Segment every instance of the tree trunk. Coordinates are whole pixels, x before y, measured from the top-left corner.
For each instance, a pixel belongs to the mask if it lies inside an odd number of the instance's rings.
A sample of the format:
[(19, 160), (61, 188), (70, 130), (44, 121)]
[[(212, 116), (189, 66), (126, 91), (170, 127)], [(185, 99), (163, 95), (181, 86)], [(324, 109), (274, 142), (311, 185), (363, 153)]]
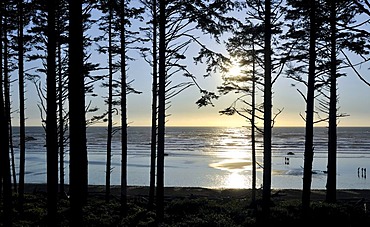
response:
[(153, 22), (153, 45), (152, 49), (153, 53), (153, 58), (152, 62), (153, 66), (153, 72), (152, 79), (153, 77), (152, 90), (152, 107), (151, 130), (151, 150), (150, 179), (149, 202), (149, 207), (152, 207), (154, 203), (155, 187), (155, 173), (156, 175), (155, 166), (156, 159), (157, 137), (157, 98), (158, 88), (157, 55), (157, 1), (153, 0), (152, 4)]
[(330, 16), (331, 38), (331, 47), (330, 78), (330, 92), (329, 111), (329, 115), (328, 148), (327, 185), (326, 201), (332, 203), (336, 201), (336, 187), (337, 149), (337, 79), (336, 72), (337, 74), (336, 41), (336, 2), (334, 0), (330, 1)]
[(48, 222), (50, 226), (56, 221), (57, 211), (58, 176), (58, 151), (57, 128), (57, 118), (56, 75), (56, 65), (55, 61), (56, 57), (56, 44), (55, 21), (55, 14), (57, 2), (49, 0), (47, 3), (47, 10), (48, 14), (47, 19), (48, 23), (47, 32), (47, 99), (46, 128), (46, 138), (47, 160), (47, 200)]
[[(2, 186), (3, 212), (3, 220), (4, 226), (12, 226), (12, 205), (11, 172), (10, 168), (9, 147), (9, 138), (8, 121), (5, 106), (5, 99), (4, 95), (5, 81), (8, 79), (4, 77), (3, 67), (0, 67), (0, 78), (1, 82), (0, 87), (0, 128), (2, 136), (0, 146), (0, 162)], [(3, 39), (4, 35), (3, 22), (3, 15), (4, 9), (0, 4), (0, 65), (3, 65)]]
[(271, 0), (265, 0), (265, 33), (264, 42), (265, 46), (264, 61), (265, 66), (264, 79), (264, 143), (264, 153), (263, 186), (263, 193), (262, 197), (263, 203), (263, 212), (266, 219), (269, 214), (270, 207), (271, 189), (271, 140), (272, 132), (271, 128), (272, 112), (272, 96), (271, 73), (271, 31)]
[(164, 217), (164, 161), (165, 139), (165, 106), (166, 66), (166, 30), (166, 18), (165, 14), (166, 8), (166, 0), (160, 0), (159, 31), (159, 82), (158, 93), (158, 128), (157, 167), (157, 193), (156, 191), (157, 199), (157, 220), (159, 223), (163, 221)]
[(314, 104), (315, 81), (315, 77), (316, 49), (316, 22), (315, 18), (316, 10), (316, 5), (315, 0), (311, 0), (310, 3), (311, 7), (310, 16), (310, 31), (309, 62), (309, 68), (307, 88), (307, 92), (306, 121), (306, 136), (305, 141), (304, 164), (303, 183), (302, 202), (303, 210), (304, 214), (307, 214), (310, 204), (311, 185), (312, 177), (312, 167), (314, 151), (313, 144)]
[(12, 132), (11, 111), (10, 89), (9, 68), (9, 64), (8, 57), (9, 59), (8, 40), (8, 35), (7, 20), (5, 17), (4, 22), (4, 31), (3, 29), (4, 35), (4, 66), (3, 64), (4, 70), (4, 96), (5, 108), (5, 112), (7, 116), (8, 124), (8, 140), (9, 148), (11, 156), (10, 158), (11, 164), (12, 174), (14, 186), (16, 187), (16, 179), (14, 153), (13, 145)]
[(126, 71), (126, 37), (125, 20), (126, 14), (125, 1), (121, 0), (121, 37), (120, 35), (121, 41), (121, 123), (122, 127), (121, 132), (121, 145), (122, 149), (121, 154), (121, 196), (121, 209), (124, 215), (128, 214), (127, 213), (127, 126), (128, 128), (127, 119), (127, 87), (126, 76), (127, 78)]
[(255, 117), (256, 111), (256, 60), (255, 51), (254, 38), (253, 36), (252, 51), (252, 58), (253, 56), (252, 65), (252, 102), (251, 123), (252, 127), (251, 132), (251, 136), (252, 156), (252, 203), (254, 207), (256, 200), (256, 139), (255, 131), (256, 127)]
[(19, 34), (18, 41), (18, 75), (19, 85), (19, 112), (20, 116), (19, 117), (20, 122), (19, 137), (20, 135), (19, 152), (20, 157), (19, 166), (19, 186), (18, 190), (19, 196), (19, 203), (20, 211), (23, 211), (24, 193), (24, 186), (25, 180), (24, 182), (25, 172), (25, 109), (24, 86), (24, 50), (23, 31), (24, 27), (23, 20), (24, 20), (23, 15), (23, 0), (19, 0), (18, 3), (19, 31), (18, 36)]
[(57, 52), (58, 66), (58, 108), (59, 128), (58, 126), (59, 132), (58, 131), (59, 139), (58, 143), (59, 151), (59, 183), (60, 181), (59, 191), (62, 196), (65, 192), (65, 186), (64, 188), (65, 183), (64, 158), (64, 130), (65, 132), (64, 124), (65, 124), (63, 111), (64, 103), (64, 85), (63, 81), (64, 82), (62, 70), (62, 58), (61, 41), (59, 24), (58, 25), (58, 45), (57, 49), (58, 53)]
[(112, 127), (113, 122), (112, 118), (112, 114), (113, 104), (112, 106), (113, 98), (113, 73), (112, 40), (112, 8), (112, 4), (111, 0), (109, 0), (108, 3), (109, 10), (108, 29), (108, 66), (109, 70), (108, 75), (108, 107), (107, 138), (107, 149), (106, 176), (106, 194), (105, 196), (106, 202), (109, 202), (110, 196), (111, 168), (112, 145)]
[(70, 125), (69, 129), (70, 137), (70, 192), (71, 214), (71, 224), (75, 226), (82, 226), (82, 208), (87, 199), (88, 171), (86, 137), (85, 101), (84, 77), (83, 68), (83, 35), (82, 4), (82, 0), (69, 1), (70, 16), (69, 47), (69, 113)]

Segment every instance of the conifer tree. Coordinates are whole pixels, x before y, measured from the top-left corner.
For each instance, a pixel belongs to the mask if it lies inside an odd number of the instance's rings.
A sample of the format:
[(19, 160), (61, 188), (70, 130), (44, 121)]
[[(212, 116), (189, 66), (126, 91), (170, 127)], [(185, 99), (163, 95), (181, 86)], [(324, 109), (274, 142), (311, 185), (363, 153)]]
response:
[[(159, 32), (159, 42), (158, 57), (159, 61), (158, 68), (158, 126), (157, 149), (157, 218), (158, 222), (163, 221), (164, 213), (164, 161), (165, 139), (165, 127), (167, 106), (172, 98), (184, 90), (194, 85), (198, 87), (203, 96), (197, 105), (204, 105), (217, 95), (202, 89), (197, 82), (195, 77), (180, 61), (186, 58), (185, 54), (188, 47), (192, 42), (200, 46), (200, 54), (194, 59), (201, 62), (204, 57), (208, 59), (216, 54), (199, 41), (196, 36), (191, 32), (198, 30), (212, 35), (218, 41), (223, 32), (231, 28), (231, 23), (232, 19), (225, 16), (235, 5), (230, 1), (214, 1), (205, 3), (201, 2), (175, 1), (159, 1), (159, 18), (158, 22)], [(191, 81), (172, 85), (170, 78), (178, 72), (183, 72), (185, 77), (189, 78)], [(185, 39), (185, 41), (177, 42), (181, 39)], [(211, 69), (214, 65), (208, 67)]]
[[(2, 136), (2, 140), (0, 150), (0, 159), (1, 165), (0, 178), (2, 182), (1, 187), (2, 185), (1, 198), (3, 201), (3, 209), (4, 215), (2, 220), (5, 226), (12, 226), (12, 197), (11, 174), (10, 166), (9, 149), (9, 139), (8, 116), (6, 113), (5, 97), (4, 96), (5, 80), (7, 80), (4, 75), (3, 67), (0, 67), (0, 79), (1, 83), (0, 90), (0, 128)], [(3, 65), (3, 61), (4, 57), (3, 53), (4, 31), (4, 21), (5, 11), (5, 3), (1, 1), (0, 6), (0, 65)]]
[(83, 55), (83, 29), (82, 6), (82, 0), (73, 0), (69, 2), (69, 12), (70, 20), (69, 24), (70, 28), (69, 35), (69, 105), (70, 153), (70, 193), (71, 215), (71, 224), (77, 226), (82, 225), (82, 208), (87, 198), (87, 168), (88, 170), (87, 161), (86, 134), (85, 101), (85, 91), (83, 65)]
[(47, 103), (46, 126), (46, 137), (47, 159), (47, 189), (48, 197), (47, 195), (48, 209), (48, 224), (51, 225), (56, 222), (57, 208), (58, 177), (58, 151), (57, 128), (57, 112), (56, 69), (56, 31), (55, 27), (56, 21), (56, 6), (59, 5), (57, 1), (47, 1), (46, 4), (48, 16), (47, 17), (47, 66)]

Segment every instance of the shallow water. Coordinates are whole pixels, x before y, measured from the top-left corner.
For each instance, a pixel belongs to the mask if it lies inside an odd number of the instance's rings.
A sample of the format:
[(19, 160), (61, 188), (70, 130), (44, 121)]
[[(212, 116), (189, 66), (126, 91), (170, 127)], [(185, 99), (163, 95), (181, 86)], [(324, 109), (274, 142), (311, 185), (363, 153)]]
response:
[[(201, 128), (185, 127), (168, 127), (166, 131), (166, 153), (169, 155), (165, 157), (165, 186), (178, 186), (220, 188), (251, 188), (251, 164), (250, 131), (246, 128), (217, 128), (205, 127)], [(358, 167), (370, 169), (370, 128), (338, 128), (338, 167), (337, 184), (340, 189), (370, 189), (370, 180), (357, 173)], [(274, 128), (273, 133), (272, 188), (293, 188), (298, 189), (302, 187), (302, 181), (304, 153), (304, 128)], [(128, 185), (149, 185), (150, 127), (129, 127), (128, 132)], [(27, 127), (27, 136), (31, 136), (36, 139), (27, 142), (26, 167), (26, 183), (46, 183), (46, 171), (45, 162), (46, 158), (44, 134), (42, 127)], [(105, 184), (106, 138), (106, 129), (102, 127), (90, 127), (87, 131), (89, 158), (89, 184)], [(326, 184), (327, 146), (327, 128), (315, 128), (315, 152), (313, 166), (314, 173), (311, 188), (324, 189)], [(113, 143), (113, 154), (112, 161), (113, 167), (111, 184), (120, 184), (120, 148), (119, 133), (116, 133)], [(259, 164), (263, 165), (262, 137), (259, 135), (257, 146), (257, 160)], [(261, 188), (262, 180), (262, 167), (257, 168), (257, 185)], [(15, 135), (14, 144), (18, 144), (17, 128), (14, 128)], [(16, 147), (16, 161), (19, 162), (19, 155)], [(66, 166), (68, 166), (68, 153), (65, 158)], [(66, 182), (68, 182), (68, 168), (66, 170)], [(292, 151), (295, 155), (286, 155)], [(289, 157), (289, 162), (285, 159)]]

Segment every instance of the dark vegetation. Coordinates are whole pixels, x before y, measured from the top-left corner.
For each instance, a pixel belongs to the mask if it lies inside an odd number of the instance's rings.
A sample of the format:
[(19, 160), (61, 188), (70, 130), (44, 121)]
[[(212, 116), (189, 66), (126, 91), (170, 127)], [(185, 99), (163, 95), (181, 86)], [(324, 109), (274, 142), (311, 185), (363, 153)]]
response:
[[(341, 70), (349, 68), (366, 84), (370, 85), (355, 68), (370, 60), (370, 41), (368, 27), (370, 12), (370, 0), (286, 0), (248, 0), (244, 1), (224, 0), (185, 1), (181, 0), (143, 0), (139, 1), (121, 0), (1, 0), (0, 5), (0, 134), (0, 177), (1, 225), (10, 226), (44, 225), (103, 226), (115, 225), (132, 226), (148, 225), (175, 226), (265, 226), (271, 223), (276, 226), (321, 225), (324, 219), (337, 226), (356, 226), (369, 220), (360, 205), (336, 203), (336, 155), (338, 118), (344, 116), (338, 112), (337, 79), (346, 74)], [(255, 198), (255, 178), (252, 188), (252, 196), (241, 199), (221, 198), (184, 198), (169, 199), (165, 193), (164, 163), (166, 123), (171, 100), (188, 87), (197, 87), (202, 98), (195, 102), (199, 106), (213, 105), (212, 100), (231, 92), (243, 95), (221, 113), (229, 115), (237, 114), (249, 120), (252, 128), (263, 134), (263, 193)], [(273, 105), (274, 84), (282, 74), (296, 82), (303, 84), (307, 92), (297, 89), (306, 104), (305, 116), (301, 115), (306, 124), (304, 176), (302, 200), (271, 201), (271, 188), (272, 128), (279, 112)], [(127, 198), (127, 93), (140, 93), (130, 86), (127, 73), (135, 51), (139, 51), (142, 57), (150, 66), (153, 79), (151, 175), (149, 203), (144, 197)], [(40, 100), (39, 106), (42, 123), (46, 131), (47, 177), (48, 193), (24, 194), (25, 156), (25, 108), (24, 85), (31, 81), (35, 84)], [(99, 194), (88, 194), (88, 169), (86, 135), (86, 127), (99, 121), (107, 123), (107, 154), (105, 199)], [(314, 156), (313, 125), (323, 121), (328, 123), (328, 158), (326, 201), (332, 204), (311, 201), (312, 164)], [(111, 148), (111, 137), (114, 133), (112, 116), (115, 112), (120, 116), (122, 149), (121, 192), (117, 199), (110, 198)], [(225, 76), (224, 86), (219, 88), (221, 95), (202, 89), (197, 81), (197, 77), (183, 60), (192, 58), (195, 64), (205, 64), (205, 78), (214, 73), (227, 74), (233, 64), (245, 66), (240, 75)], [(21, 132), (19, 183), (16, 177), (12, 139), (12, 114), (18, 111), (11, 106), (11, 75), (18, 71), (20, 126)], [(103, 97), (107, 108), (101, 116), (93, 116), (98, 109), (90, 104), (90, 98), (98, 96), (93, 88), (100, 85), (108, 89), (108, 97)], [(69, 198), (58, 197), (58, 186), (60, 186), (60, 195), (64, 195), (64, 159), (69, 151)], [(207, 35), (218, 44), (227, 46), (228, 56), (215, 52), (208, 43), (201, 41)], [(93, 51), (107, 55), (108, 65), (90, 62)], [(100, 37), (94, 37), (91, 30), (94, 24), (105, 34)], [(198, 48), (197, 56), (190, 56), (187, 52), (191, 45)], [(35, 68), (24, 67), (25, 62), (42, 62)], [(361, 60), (353, 63), (347, 54), (355, 54)], [(174, 82), (173, 76), (183, 74), (182, 82)], [(254, 120), (261, 120), (264, 128), (257, 128)], [(230, 40), (223, 40), (222, 34), (231, 34)], [(95, 20), (92, 13), (98, 13), (101, 17)], [(237, 100), (242, 103), (241, 109), (236, 107)], [(249, 199), (257, 206), (251, 208)], [(58, 160), (61, 170), (58, 177)]]
[[(262, 217), (261, 202), (261, 192), (258, 191), (256, 206), (250, 206), (250, 194), (244, 197), (214, 196), (178, 196), (166, 197), (165, 202), (165, 214), (162, 226), (264, 226), (266, 219)], [(370, 213), (365, 211), (363, 203), (357, 201), (346, 202), (340, 201), (335, 204), (318, 201), (312, 202), (307, 219), (303, 219), (301, 202), (299, 198), (295, 199), (281, 199), (277, 198), (272, 200), (271, 213), (268, 223), (274, 226), (307, 226), (307, 224), (314, 226), (323, 226), (329, 223), (333, 226), (360, 226), (370, 222)], [(156, 213), (152, 210), (147, 210), (147, 196), (133, 196), (128, 198), (128, 203), (127, 216), (123, 218), (120, 214), (121, 205), (119, 197), (112, 196), (109, 202), (106, 202), (104, 193), (90, 193), (87, 204), (83, 209), (83, 226), (157, 226), (156, 219)], [(38, 191), (24, 194), (24, 210), (21, 214), (14, 209), (13, 226), (45, 226), (47, 219), (47, 196), (45, 192)], [(60, 197), (58, 200), (57, 220), (55, 222), (55, 226), (69, 226), (70, 206), (69, 201), (67, 197)], [(16, 201), (18, 199), (14, 193), (13, 200)], [(216, 190), (212, 193), (217, 194)]]

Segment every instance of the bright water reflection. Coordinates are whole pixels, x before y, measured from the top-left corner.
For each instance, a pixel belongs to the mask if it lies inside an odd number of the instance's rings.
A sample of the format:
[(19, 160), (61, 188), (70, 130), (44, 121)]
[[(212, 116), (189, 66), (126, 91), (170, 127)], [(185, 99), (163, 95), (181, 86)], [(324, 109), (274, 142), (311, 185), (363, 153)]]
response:
[[(251, 155), (250, 151), (244, 148), (249, 148), (250, 143), (249, 139), (244, 135), (242, 134), (246, 132), (239, 129), (228, 129), (226, 132), (224, 137), (220, 137), (216, 143), (221, 145), (227, 149), (213, 153), (216, 159), (213, 163), (209, 164), (210, 167), (217, 169), (222, 170), (223, 173), (221, 178), (219, 178), (219, 185), (226, 188), (251, 188), (251, 170), (252, 168)], [(242, 147), (245, 149), (239, 149)]]

